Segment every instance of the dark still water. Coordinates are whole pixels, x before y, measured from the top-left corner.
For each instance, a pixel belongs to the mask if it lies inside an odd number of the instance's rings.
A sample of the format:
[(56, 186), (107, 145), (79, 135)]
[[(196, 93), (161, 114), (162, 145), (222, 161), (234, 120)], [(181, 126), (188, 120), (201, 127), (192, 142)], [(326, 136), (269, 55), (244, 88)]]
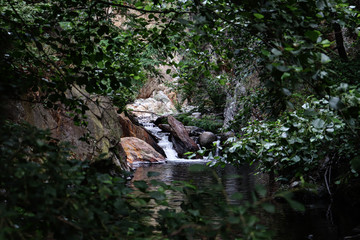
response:
[[(360, 209), (351, 202), (347, 203), (345, 198), (333, 203), (318, 200), (310, 204), (306, 204), (306, 211), (303, 213), (295, 212), (285, 204), (279, 204), (277, 213), (270, 216), (266, 215), (266, 221), (270, 229), (277, 233), (273, 240), (305, 240), (309, 239), (316, 240), (360, 240)], [(158, 172), (160, 175), (155, 178), (169, 184), (174, 181), (188, 181), (200, 187), (215, 182), (212, 172), (189, 172), (188, 167), (192, 164), (196, 163), (205, 164), (204, 161), (189, 161), (169, 161), (165, 164), (141, 165), (136, 169), (133, 180), (148, 180), (147, 172)], [(223, 168), (216, 169), (216, 173), (221, 179), (228, 195), (237, 192), (243, 193), (246, 199), (254, 189), (255, 184), (259, 184), (267, 182), (259, 176), (254, 176), (249, 166), (238, 169), (230, 165)], [(171, 196), (171, 200), (175, 206), (181, 202), (182, 195)], [(223, 176), (236, 174), (243, 176), (240, 178), (226, 178)]]

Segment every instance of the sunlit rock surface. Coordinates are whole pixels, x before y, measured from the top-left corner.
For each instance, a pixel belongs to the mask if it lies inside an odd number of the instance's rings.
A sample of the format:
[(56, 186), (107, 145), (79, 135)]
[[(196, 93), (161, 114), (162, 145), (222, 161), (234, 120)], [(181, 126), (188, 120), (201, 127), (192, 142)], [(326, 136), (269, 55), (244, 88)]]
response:
[(177, 111), (174, 105), (174, 104), (169, 98), (163, 91), (154, 91), (151, 97), (150, 98), (142, 99), (136, 99), (134, 103), (130, 104), (127, 105), (127, 109), (133, 112), (133, 114), (137, 117), (154, 117), (158, 115), (163, 115), (177, 113)]
[(146, 142), (152, 146), (155, 150), (164, 156), (165, 156), (165, 153), (163, 149), (157, 144), (155, 140), (143, 127), (133, 124), (129, 118), (124, 115), (123, 113), (119, 115), (119, 120), (123, 130), (123, 137), (135, 137), (140, 139)]
[(121, 144), (126, 154), (127, 158), (127, 162), (131, 164), (134, 164), (142, 162), (153, 163), (161, 163), (165, 162), (165, 157), (163, 156), (159, 153), (150, 145), (144, 141), (140, 139), (133, 137), (125, 137), (121, 139)]

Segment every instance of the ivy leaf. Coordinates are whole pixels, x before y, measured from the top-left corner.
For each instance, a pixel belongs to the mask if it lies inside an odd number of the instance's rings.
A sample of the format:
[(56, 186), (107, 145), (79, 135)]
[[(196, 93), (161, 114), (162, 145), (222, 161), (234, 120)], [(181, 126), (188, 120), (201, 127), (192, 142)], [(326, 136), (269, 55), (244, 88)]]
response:
[(274, 47), (271, 51), (275, 56), (279, 56), (282, 55), (282, 52), (275, 48)]
[(321, 63), (325, 64), (331, 61), (330, 56), (329, 58), (326, 54), (322, 53), (321, 54)]
[(318, 119), (320, 118), (314, 120), (313, 119), (312, 124), (315, 128), (320, 129), (324, 127), (325, 123), (325, 121), (321, 119)]
[(329, 104), (331, 108), (336, 110), (340, 109), (341, 105), (341, 102), (339, 97), (331, 97), (329, 101)]

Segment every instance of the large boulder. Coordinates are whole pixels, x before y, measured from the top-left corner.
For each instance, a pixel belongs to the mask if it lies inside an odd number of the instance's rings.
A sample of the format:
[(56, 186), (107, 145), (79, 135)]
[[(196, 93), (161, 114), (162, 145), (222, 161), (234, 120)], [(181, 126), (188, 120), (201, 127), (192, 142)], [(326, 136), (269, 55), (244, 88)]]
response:
[(163, 91), (154, 91), (151, 97), (144, 99), (136, 99), (134, 103), (130, 104), (127, 105), (127, 109), (131, 110), (136, 117), (153, 117), (156, 115), (160, 115), (171, 114), (177, 112), (177, 111), (173, 103)]
[(185, 157), (184, 153), (189, 152), (195, 152), (199, 149), (197, 145), (193, 139), (191, 139), (183, 124), (172, 116), (168, 116), (168, 120), (169, 124), (173, 130), (170, 138), (173, 143), (174, 147), (174, 148), (180, 157)]
[(114, 164), (124, 170), (131, 170), (121, 155), (116, 147), (123, 133), (122, 128), (118, 120), (118, 115), (115, 108), (109, 98), (101, 96), (88, 94), (82, 87), (75, 87), (66, 93), (69, 98), (76, 99), (81, 99), (88, 108), (85, 114), (86, 116), (87, 127), (83, 126), (79, 126), (75, 124), (71, 115), (72, 113), (62, 105), (58, 104), (56, 109), (45, 108), (42, 104), (32, 103), (30, 96), (22, 96), (25, 99), (29, 98), (29, 101), (24, 101), (8, 100), (5, 107), (7, 118), (15, 122), (25, 121), (41, 129), (50, 129), (52, 137), (64, 141), (71, 143), (75, 148), (71, 150), (75, 158), (82, 160), (95, 160), (98, 155), (105, 153), (107, 157), (111, 158)]
[(127, 160), (128, 163), (132, 164), (141, 162), (154, 163), (161, 163), (165, 162), (165, 157), (163, 156), (159, 153), (150, 145), (144, 141), (140, 139), (133, 137), (126, 137), (122, 138), (120, 143), (126, 154)]
[(200, 135), (199, 140), (199, 142), (201, 146), (206, 148), (210, 148), (212, 147), (212, 143), (217, 140), (217, 138), (215, 134), (211, 132), (204, 132)]
[(123, 113), (119, 115), (119, 121), (122, 127), (123, 131), (123, 136), (121, 137), (135, 137), (140, 139), (151, 145), (155, 150), (165, 157), (166, 156), (164, 150), (158, 145), (153, 136), (142, 127), (140, 126), (135, 125), (128, 117), (126, 117), (124, 113)]

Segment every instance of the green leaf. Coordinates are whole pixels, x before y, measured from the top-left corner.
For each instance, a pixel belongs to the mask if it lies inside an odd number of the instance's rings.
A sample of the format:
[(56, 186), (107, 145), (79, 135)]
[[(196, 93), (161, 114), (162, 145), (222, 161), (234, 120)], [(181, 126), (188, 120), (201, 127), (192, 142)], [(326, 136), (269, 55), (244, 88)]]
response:
[(326, 54), (322, 53), (321, 54), (321, 63), (325, 64), (331, 61), (330, 56), (329, 58)]
[(329, 101), (329, 104), (331, 108), (336, 110), (340, 109), (341, 105), (341, 101), (339, 97), (331, 97)]
[(311, 31), (307, 31), (305, 32), (305, 36), (314, 42), (317, 42), (318, 37), (322, 36), (321, 35), (321, 32), (317, 31), (318, 30), (315, 30)]
[(146, 191), (146, 190), (148, 187), (147, 183), (144, 181), (135, 181), (134, 184), (135, 187), (139, 189), (139, 190), (143, 192)]
[(166, 195), (164, 193), (157, 191), (153, 191), (155, 192), (150, 192), (149, 195), (153, 198), (157, 200), (162, 201), (166, 199)]
[(304, 212), (305, 210), (305, 209), (304, 205), (299, 202), (289, 199), (286, 199), (288, 202), (291, 208), (296, 211)]
[(351, 165), (351, 168), (358, 172), (360, 171), (360, 156), (358, 156), (354, 158), (350, 161)]
[(260, 185), (256, 185), (255, 188), (256, 192), (258, 193), (260, 197), (265, 197), (267, 192), (266, 188), (264, 187), (266, 186)]
[(275, 211), (275, 206), (269, 203), (264, 203), (261, 205), (264, 210), (270, 213), (274, 213)]
[(325, 121), (321, 119), (318, 118), (318, 119), (313, 120), (312, 123), (313, 126), (318, 129), (322, 129), (325, 125)]
[(297, 155), (296, 155), (292, 158), (290, 159), (294, 162), (298, 162), (302, 159)]
[(279, 56), (282, 55), (282, 52), (275, 48), (274, 47), (271, 51), (275, 56)]
[[(292, 75), (290, 73), (286, 72), (284, 72), (281, 77), (281, 80), (283, 80), (290, 77)], [(291, 95), (291, 94), (290, 93), (290, 95)]]
[(263, 19), (264, 17), (264, 15), (258, 13), (254, 13), (254, 16), (259, 19)]
[(235, 200), (242, 200), (244, 196), (242, 193), (236, 192), (234, 193), (230, 196), (230, 199)]
[(149, 11), (153, 8), (152, 7), (151, 5), (146, 5), (144, 9), (144, 10)]
[(283, 94), (287, 96), (291, 96), (291, 94), (290, 90), (289, 90), (286, 88), (282, 88), (282, 90)]

